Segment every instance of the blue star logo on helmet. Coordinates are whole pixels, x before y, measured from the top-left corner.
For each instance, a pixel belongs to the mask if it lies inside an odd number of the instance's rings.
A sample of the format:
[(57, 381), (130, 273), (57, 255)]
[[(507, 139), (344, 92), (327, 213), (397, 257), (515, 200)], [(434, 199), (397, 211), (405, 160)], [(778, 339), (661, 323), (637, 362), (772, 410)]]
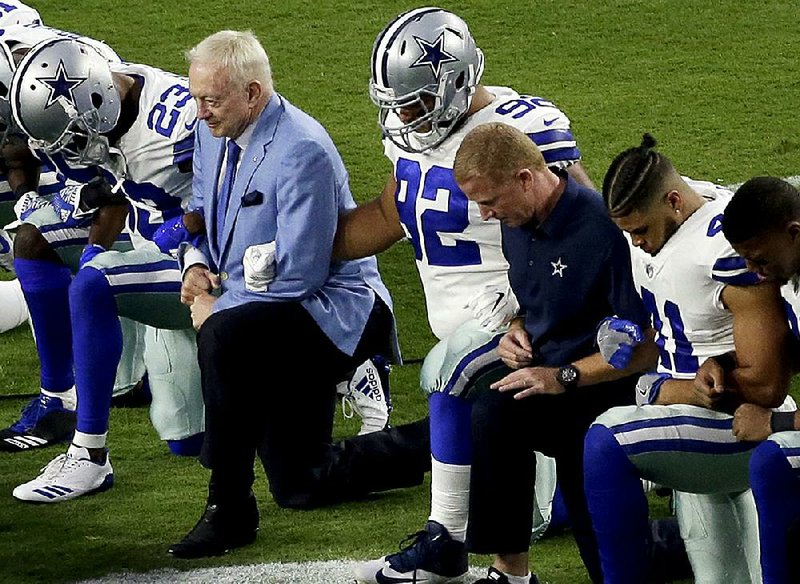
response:
[(38, 80), (47, 85), (50, 93), (45, 108), (46, 109), (53, 105), (61, 96), (71, 102), (70, 103), (75, 104), (75, 100), (73, 92), (75, 88), (86, 80), (86, 77), (69, 77), (66, 72), (63, 60), (60, 60), (54, 77), (44, 78)]
[(438, 78), (443, 63), (454, 62), (459, 61), (456, 57), (446, 51), (444, 47), (444, 32), (442, 32), (432, 44), (425, 39), (415, 36), (414, 38), (422, 52), (415, 62), (411, 64), (411, 67), (419, 67), (427, 65), (430, 66), (435, 76)]

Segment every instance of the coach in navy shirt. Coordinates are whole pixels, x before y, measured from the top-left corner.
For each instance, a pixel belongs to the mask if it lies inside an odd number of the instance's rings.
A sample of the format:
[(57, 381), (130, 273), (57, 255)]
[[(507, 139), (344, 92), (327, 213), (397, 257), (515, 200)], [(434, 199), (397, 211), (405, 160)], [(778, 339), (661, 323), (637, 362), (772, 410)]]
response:
[(501, 581), (530, 581), (528, 559), (533, 512), (536, 450), (556, 459), (559, 482), (583, 561), (593, 581), (602, 582), (596, 545), (583, 492), (582, 462), (584, 434), (595, 417), (612, 406), (634, 403), (635, 373), (645, 367), (652, 355), (636, 355), (627, 370), (615, 370), (606, 364), (593, 343), (600, 320), (614, 313), (649, 329), (649, 321), (633, 285), (628, 245), (623, 235), (610, 219), (599, 194), (574, 182), (567, 174), (550, 172), (536, 146), (525, 134), (503, 123), (479, 125), (466, 136), (456, 155), (454, 169), (456, 181), (469, 198), (478, 204), (483, 218), (501, 220), (504, 252), (510, 266), (510, 280), (522, 311), (498, 345), (498, 355), (506, 365), (478, 383), (489, 388), (479, 393), (473, 408), (473, 459), (467, 546), (472, 553), (496, 553), (494, 566)]

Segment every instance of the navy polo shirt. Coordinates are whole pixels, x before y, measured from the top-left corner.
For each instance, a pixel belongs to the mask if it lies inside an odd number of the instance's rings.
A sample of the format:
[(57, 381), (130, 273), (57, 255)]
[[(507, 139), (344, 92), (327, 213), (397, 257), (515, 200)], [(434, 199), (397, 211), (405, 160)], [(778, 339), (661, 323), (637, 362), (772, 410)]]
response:
[(510, 265), (509, 278), (525, 318), (525, 327), (534, 348), (535, 365), (562, 366), (596, 352), (595, 339), (597, 326), (603, 318), (614, 315), (634, 321), (644, 328), (649, 327), (649, 320), (633, 284), (629, 247), (621, 231), (610, 219), (601, 196), (596, 192), (579, 184), (565, 173), (559, 173), (560, 177), (567, 179), (566, 188), (549, 216), (540, 224), (529, 223), (519, 227), (502, 226), (503, 251)]

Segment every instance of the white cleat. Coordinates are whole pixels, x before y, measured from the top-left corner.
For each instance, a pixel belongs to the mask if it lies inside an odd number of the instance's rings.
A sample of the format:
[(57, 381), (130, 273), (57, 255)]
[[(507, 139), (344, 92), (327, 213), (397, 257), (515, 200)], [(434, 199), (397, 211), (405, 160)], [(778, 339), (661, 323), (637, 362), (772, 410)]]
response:
[(392, 407), (388, 381), (389, 365), (376, 357), (361, 364), (355, 371), (350, 379), (337, 384), (337, 393), (342, 396), (342, 408), (344, 416), (349, 419), (356, 413), (362, 418), (362, 425), (358, 435), (366, 434), (385, 429), (389, 424), (389, 417)]
[(103, 465), (91, 460), (87, 449), (72, 444), (66, 454), (59, 455), (44, 467), (38, 477), (13, 489), (13, 496), (18, 500), (35, 503), (55, 503), (106, 490), (113, 486), (113, 472), (107, 452)]

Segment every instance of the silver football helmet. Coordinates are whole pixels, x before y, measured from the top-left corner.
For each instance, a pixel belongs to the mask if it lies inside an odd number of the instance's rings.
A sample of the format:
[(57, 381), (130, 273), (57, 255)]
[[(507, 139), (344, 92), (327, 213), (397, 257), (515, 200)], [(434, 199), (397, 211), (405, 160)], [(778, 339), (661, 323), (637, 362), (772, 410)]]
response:
[(68, 161), (82, 165), (103, 164), (109, 161), (109, 141), (103, 134), (114, 129), (120, 114), (120, 100), (108, 62), (92, 45), (74, 39), (58, 38), (48, 40), (35, 45), (18, 64), (12, 80), (10, 100), (14, 123), (28, 136), (31, 146), (51, 154), (61, 152)]
[(371, 65), (370, 97), (379, 108), (379, 123), (384, 135), (404, 151), (421, 152), (435, 147), (443, 142), (468, 110), (484, 69), (484, 58), (464, 21), (452, 13), (434, 6), (408, 11), (395, 18), (378, 36), (373, 46)]

